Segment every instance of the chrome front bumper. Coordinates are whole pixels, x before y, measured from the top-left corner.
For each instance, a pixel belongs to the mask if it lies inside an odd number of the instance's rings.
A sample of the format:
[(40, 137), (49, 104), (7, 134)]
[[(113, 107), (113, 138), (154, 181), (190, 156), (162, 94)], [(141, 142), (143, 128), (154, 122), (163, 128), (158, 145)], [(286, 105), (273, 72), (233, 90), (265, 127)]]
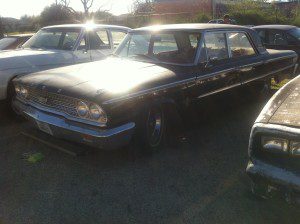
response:
[(16, 99), (13, 102), (13, 107), (16, 112), (26, 117), (31, 123), (36, 128), (40, 129), (39, 124), (45, 125), (50, 128), (51, 135), (58, 138), (85, 144), (93, 147), (105, 149), (114, 149), (129, 144), (133, 135), (135, 125), (134, 121), (111, 129), (106, 129), (85, 124), (68, 120), (62, 116), (47, 112), (34, 106), (26, 104)]
[(246, 171), (249, 176), (254, 182), (261, 181), (268, 183), (271, 185), (275, 185), (286, 190), (293, 190), (299, 192), (300, 192), (300, 178), (299, 174), (268, 164), (262, 161), (256, 159), (252, 161), (249, 161)]

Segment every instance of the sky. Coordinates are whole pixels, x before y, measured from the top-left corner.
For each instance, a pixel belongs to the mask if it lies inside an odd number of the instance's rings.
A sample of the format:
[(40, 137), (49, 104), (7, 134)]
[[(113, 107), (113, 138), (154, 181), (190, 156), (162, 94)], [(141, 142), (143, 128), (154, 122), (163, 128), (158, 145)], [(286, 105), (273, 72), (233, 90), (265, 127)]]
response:
[[(23, 15), (27, 14), (28, 15), (39, 15), (44, 8), (46, 6), (50, 5), (56, 1), (54, 0), (0, 0), (0, 16), (5, 17), (11, 17), (19, 19)], [(101, 6), (101, 9), (105, 9), (109, 10), (112, 14), (118, 15), (126, 13), (130, 11), (132, 4), (134, 0), (94, 0), (94, 5), (91, 11), (97, 11)], [(74, 8), (75, 10), (82, 11), (83, 8), (80, 0), (70, 0), (70, 6)]]

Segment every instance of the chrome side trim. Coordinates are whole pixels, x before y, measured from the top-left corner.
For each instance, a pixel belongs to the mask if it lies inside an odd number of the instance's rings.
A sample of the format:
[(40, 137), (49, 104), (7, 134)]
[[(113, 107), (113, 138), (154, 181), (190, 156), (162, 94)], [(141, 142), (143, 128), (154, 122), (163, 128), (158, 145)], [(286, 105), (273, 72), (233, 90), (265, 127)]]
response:
[[(206, 75), (200, 76), (196, 76), (195, 78), (191, 78), (167, 84), (150, 89), (137, 92), (137, 93), (130, 94), (120, 97), (106, 101), (102, 104), (107, 105), (119, 102), (121, 101), (130, 99), (143, 96), (143, 95), (150, 94), (154, 92), (170, 88), (187, 83), (192, 81), (196, 81), (205, 79), (213, 77), (219, 74), (224, 73), (231, 72), (241, 68), (253, 66), (258, 65), (262, 65), (265, 63), (263, 62), (256, 62), (258, 63), (253, 63), (243, 66), (236, 68), (225, 69), (225, 70), (214, 72)], [(255, 80), (264, 78), (265, 77), (284, 70), (292, 67), (296, 65), (293, 65), (295, 64), (288, 66), (278, 70), (270, 72), (265, 75), (258, 77), (255, 78), (242, 83), (243, 84), (245, 84)], [(241, 84), (237, 84), (217, 91), (218, 92), (220, 92), (227, 89), (233, 88), (240, 85)], [(202, 98), (202, 95), (197, 98)], [(277, 58), (276, 60), (280, 59), (281, 58)], [(208, 94), (206, 95), (210, 95), (212, 94)], [(213, 94), (216, 92), (212, 93)]]
[(270, 72), (262, 76), (251, 79), (244, 82), (242, 82), (242, 84), (246, 84), (253, 81), (264, 78), (271, 75), (285, 70), (291, 68), (295, 66), (294, 63), (293, 65), (287, 66), (283, 68)]
[(226, 73), (231, 72), (237, 70), (236, 68), (229, 68), (231, 69), (220, 70), (222, 71), (215, 72), (201, 76), (197, 76), (197, 81), (200, 80), (200, 81), (204, 79), (210, 78), (222, 73)]
[(275, 61), (283, 59), (290, 59), (291, 57), (291, 59), (295, 57), (289, 55), (287, 56), (283, 56), (278, 58), (274, 58), (266, 60), (265, 63), (269, 63)]
[(230, 89), (240, 86), (241, 86), (241, 83), (238, 83), (236, 84), (222, 88), (208, 93), (198, 96), (197, 99), (200, 99), (205, 97), (211, 95), (224, 91)]
[(149, 89), (140, 91), (135, 93), (125, 95), (125, 96), (120, 97), (116, 98), (103, 102), (104, 105), (106, 105), (119, 102), (124, 100), (133, 99), (131, 98), (141, 97), (148, 94), (157, 92), (158, 91), (164, 90), (168, 88), (172, 88), (181, 85), (186, 84), (190, 82), (195, 82), (196, 80), (196, 75), (195, 77), (179, 81), (167, 84)]
[(261, 61), (262, 62), (258, 62), (245, 65), (239, 66), (238, 69), (242, 69), (248, 67), (257, 66), (262, 65), (265, 63)]

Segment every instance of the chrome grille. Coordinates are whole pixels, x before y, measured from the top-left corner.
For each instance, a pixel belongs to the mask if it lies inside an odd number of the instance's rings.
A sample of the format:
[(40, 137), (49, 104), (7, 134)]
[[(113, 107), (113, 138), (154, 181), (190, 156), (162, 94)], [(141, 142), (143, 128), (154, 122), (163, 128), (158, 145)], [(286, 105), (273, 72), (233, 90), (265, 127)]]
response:
[(31, 101), (31, 102), (39, 104), (53, 109), (57, 111), (62, 112), (75, 117), (78, 117), (77, 113), (76, 106), (78, 102), (76, 99), (62, 95), (57, 94), (48, 92), (47, 91), (39, 90), (31, 88), (28, 88), (28, 96), (27, 100)]

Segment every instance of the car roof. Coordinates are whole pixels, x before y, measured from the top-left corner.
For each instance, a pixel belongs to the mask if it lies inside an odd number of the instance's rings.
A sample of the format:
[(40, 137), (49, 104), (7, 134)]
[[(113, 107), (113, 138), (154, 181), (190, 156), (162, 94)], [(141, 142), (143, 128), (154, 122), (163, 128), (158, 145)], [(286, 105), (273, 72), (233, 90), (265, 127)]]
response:
[(80, 29), (87, 28), (112, 28), (119, 29), (130, 30), (130, 28), (122, 26), (113, 25), (101, 24), (64, 24), (60, 25), (48, 26), (41, 29), (47, 29), (64, 28), (76, 28)]
[(191, 23), (189, 24), (175, 24), (161, 25), (157, 25), (139, 28), (137, 29), (132, 30), (135, 31), (150, 31), (169, 30), (173, 31), (188, 30), (202, 30), (221, 29), (248, 29), (247, 27), (227, 24), (222, 24), (202, 23)]
[(28, 33), (26, 34), (15, 34), (9, 35), (6, 37), (30, 37), (34, 35), (34, 33)]
[(264, 25), (251, 27), (254, 29), (275, 29), (284, 30), (288, 30), (292, 29), (297, 28), (296, 26), (288, 25), (278, 25), (275, 24), (271, 25)]

